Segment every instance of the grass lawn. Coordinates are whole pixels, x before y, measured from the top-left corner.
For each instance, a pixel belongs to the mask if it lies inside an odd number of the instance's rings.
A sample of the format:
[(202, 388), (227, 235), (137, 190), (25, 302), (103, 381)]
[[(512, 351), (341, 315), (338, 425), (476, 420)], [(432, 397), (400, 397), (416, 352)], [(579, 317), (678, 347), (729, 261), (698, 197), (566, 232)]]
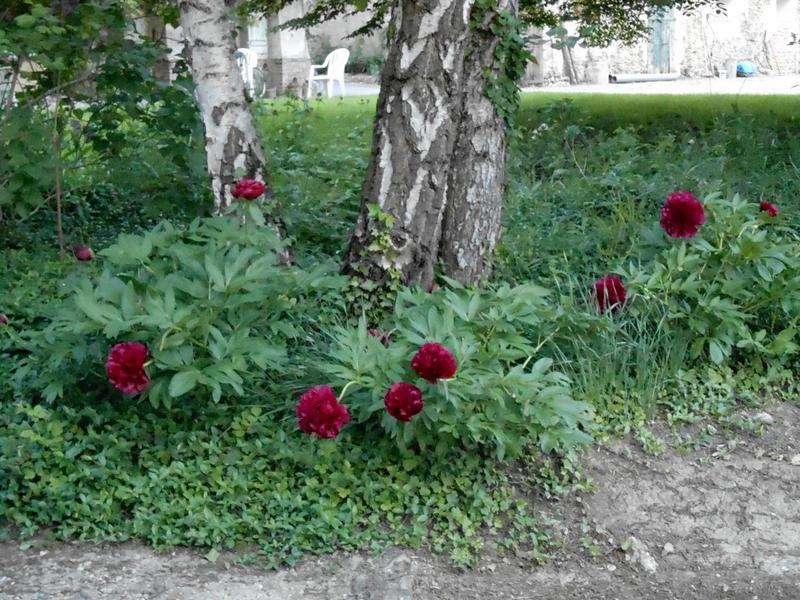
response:
[[(522, 93), (518, 123), (523, 126), (536, 125), (537, 116), (543, 107), (554, 102), (568, 99), (578, 107), (590, 113), (594, 126), (613, 129), (622, 126), (649, 126), (658, 123), (666, 128), (687, 127), (703, 127), (709, 125), (715, 117), (728, 113), (737, 113), (757, 116), (764, 124), (781, 127), (800, 127), (800, 96), (772, 95), (683, 95), (631, 94), (587, 94), (555, 92), (532, 92)], [(371, 123), (377, 98), (373, 97), (347, 97), (343, 98), (314, 100), (311, 104), (317, 114), (316, 126), (322, 128), (317, 134), (320, 140), (336, 138), (335, 130), (340, 126), (362, 126), (365, 118)], [(330, 130), (326, 125), (333, 118), (338, 125)], [(270, 103), (273, 108), (279, 109), (284, 101)]]
[(598, 127), (614, 128), (621, 126), (643, 126), (660, 125), (666, 128), (674, 128), (683, 126), (705, 127), (721, 114), (736, 113), (755, 115), (763, 124), (800, 127), (800, 98), (794, 96), (776, 95), (772, 96), (752, 95), (707, 95), (605, 94), (573, 94), (538, 92), (523, 94), (519, 119), (520, 124), (530, 125), (535, 114), (543, 107), (555, 101), (568, 99), (592, 115), (593, 124)]
[[(639, 224), (647, 222), (668, 192), (688, 188), (702, 194), (715, 190), (779, 202), (788, 219), (796, 223), (800, 206), (800, 129), (796, 98), (783, 96), (707, 96), (604, 95), (523, 93), (517, 128), (512, 136), (505, 213), (505, 229), (499, 253), (498, 272), (505, 278), (523, 280), (558, 268), (591, 275), (594, 265), (606, 265), (637, 242)], [(300, 243), (299, 255), (339, 255), (355, 217), (370, 150), (375, 98), (352, 97), (312, 102), (308, 111), (298, 102), (277, 101), (262, 106), (258, 114), (279, 205)], [(535, 131), (544, 122), (550, 129), (544, 133)]]

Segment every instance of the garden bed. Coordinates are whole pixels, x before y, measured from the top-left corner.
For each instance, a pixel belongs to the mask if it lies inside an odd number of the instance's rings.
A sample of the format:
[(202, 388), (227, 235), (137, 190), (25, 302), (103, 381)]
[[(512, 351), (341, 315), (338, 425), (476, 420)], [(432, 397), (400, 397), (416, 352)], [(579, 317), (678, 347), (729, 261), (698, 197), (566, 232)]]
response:
[[(241, 566), (235, 553), (223, 553), (212, 562), (186, 548), (157, 553), (139, 544), (54, 543), (41, 536), (21, 550), (18, 543), (0, 543), (0, 591), (4, 600), (136, 600), (147, 597), (169, 600), (456, 600), (540, 598), (544, 600), (686, 600), (764, 598), (771, 600), (795, 600), (800, 592), (800, 518), (795, 509), (800, 469), (791, 459), (800, 456), (800, 408), (797, 403), (782, 403), (765, 407), (774, 424), (766, 425), (746, 413), (740, 416), (762, 430), (761, 435), (735, 428), (697, 440), (700, 446), (692, 450), (669, 448), (660, 456), (644, 453), (636, 443), (617, 441), (589, 452), (584, 458), (596, 492), (578, 493), (562, 500), (535, 499), (537, 513), (545, 515), (563, 547), (553, 553), (545, 564), (533, 568), (526, 559), (485, 556), (475, 568), (465, 572), (427, 553), (393, 548), (379, 555), (338, 553), (324, 558), (304, 560), (295, 567), (266, 573), (260, 566)], [(648, 572), (626, 544), (633, 535), (651, 556), (656, 571)]]

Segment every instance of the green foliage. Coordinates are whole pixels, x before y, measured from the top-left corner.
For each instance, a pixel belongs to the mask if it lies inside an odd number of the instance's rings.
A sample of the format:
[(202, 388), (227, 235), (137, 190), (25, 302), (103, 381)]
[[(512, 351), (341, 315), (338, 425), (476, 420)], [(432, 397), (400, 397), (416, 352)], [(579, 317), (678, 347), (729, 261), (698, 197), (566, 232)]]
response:
[[(516, 13), (509, 10), (497, 10), (495, 0), (480, 0), (474, 5), (471, 17), (471, 26), (478, 38), (489, 47), (493, 46), (492, 57), (492, 67), (484, 72), (486, 83), (485, 93), (507, 125), (511, 123), (519, 105), (519, 85), (532, 55), (526, 47), (526, 43), (523, 36), (525, 27)], [(472, 51), (480, 53), (482, 50), (476, 42)]]
[(309, 336), (315, 327), (306, 312), (318, 317), (323, 309), (318, 306), (323, 299), (330, 310), (335, 310), (337, 294), (326, 294), (343, 286), (341, 278), (332, 275), (330, 264), (306, 271), (278, 266), (281, 244), (269, 228), (228, 218), (197, 219), (183, 231), (166, 222), (143, 235), (122, 235), (117, 243), (99, 253), (106, 265), (95, 281), (81, 280), (73, 296), (55, 309), (51, 323), (40, 331), (22, 332), (22, 345), (30, 354), (17, 369), (13, 378), (21, 392), (29, 387), (39, 391), (49, 402), (68, 394), (109, 389), (99, 368), (112, 344), (117, 341), (140, 341), (150, 349), (152, 386), (144, 393), (153, 406), (169, 405), (186, 394), (194, 401), (218, 403), (224, 396), (257, 396), (270, 378), (286, 371), (288, 345)]
[[(346, 296), (351, 312), (362, 312), (372, 324), (378, 322), (393, 308), (394, 299), (402, 285), (402, 273), (394, 264), (397, 257), (397, 253), (391, 239), (391, 234), (395, 220), (393, 216), (380, 209), (377, 205), (372, 204), (367, 207), (369, 223), (367, 230), (372, 232), (372, 238), (369, 245), (361, 251), (362, 260), (355, 266), (355, 272), (351, 274)], [(389, 266), (379, 265), (371, 265), (370, 256), (382, 256), (389, 262)]]
[[(623, 314), (600, 316), (597, 312), (594, 298), (576, 299), (563, 295), (560, 301), (561, 309), (558, 319), (559, 328), (546, 349), (555, 356), (558, 368), (568, 374), (573, 384), (575, 396), (591, 404), (596, 410), (596, 420), (602, 430), (611, 429), (618, 434), (628, 433), (636, 424), (654, 418), (663, 396), (679, 370), (686, 366), (688, 336), (680, 330), (670, 330), (666, 327), (661, 306), (635, 302), (626, 304)], [(567, 289), (572, 293), (579, 287), (573, 282)]]
[[(664, 445), (647, 424), (661, 410), (673, 428), (709, 417), (740, 428), (740, 404), (796, 396), (799, 363), (790, 334), (798, 315), (796, 282), (800, 147), (791, 116), (744, 110), (708, 117), (710, 106), (690, 97), (667, 109), (650, 99), (582, 99), (538, 110), (544, 99), (525, 100), (512, 146), (503, 241), (496, 265), (497, 282), (478, 292), (453, 285), (432, 294), (404, 289), (381, 325), (391, 333), (388, 347), (345, 316), (348, 280), (334, 276), (326, 261), (342, 252), (355, 216), (368, 149), (373, 100), (257, 105), (275, 178), (276, 210), (288, 216), (300, 267), (276, 267), (278, 243), (268, 229), (231, 219), (200, 220), (185, 226), (161, 224), (146, 234), (123, 236), (90, 264), (41, 262), (42, 221), (35, 215), (6, 230), (24, 243), (0, 256), (0, 308), (11, 320), (0, 332), (0, 445), (0, 524), (27, 536), (47, 527), (57, 538), (142, 539), (158, 547), (178, 545), (257, 552), (269, 566), (294, 562), (303, 554), (410, 544), (448, 553), (457, 564), (471, 565), (484, 550), (541, 558), (548, 542), (523, 499), (539, 491), (549, 496), (589, 487), (571, 449), (546, 456), (539, 450), (568, 447), (593, 436), (630, 433), (652, 452)], [(158, 408), (121, 395), (107, 384), (103, 366), (110, 345), (125, 338), (145, 341), (155, 355), (148, 371), (158, 386)], [(335, 441), (314, 440), (297, 431), (293, 406), (300, 391), (327, 382), (343, 394), (352, 419)], [(147, 223), (114, 188), (87, 178), (93, 196), (66, 218), (68, 228), (134, 232)], [(708, 220), (694, 241), (668, 241), (656, 226), (659, 210), (668, 191), (692, 189), (705, 198)], [(441, 341), (455, 352), (460, 367), (454, 379), (431, 386), (417, 377), (408, 365), (420, 342)], [(384, 413), (383, 394), (398, 379), (421, 386), (427, 406), (410, 424), (399, 423)], [(623, 267), (630, 300), (621, 309), (600, 314), (591, 287), (595, 278)], [(710, 362), (709, 341), (725, 334), (734, 340), (719, 366)], [(779, 204), (781, 215), (771, 220), (756, 211), (761, 197)], [(506, 459), (519, 454), (526, 476), (510, 482)], [(231, 363), (242, 387), (217, 377), (215, 366)], [(716, 296), (735, 305), (735, 313), (707, 309)], [(185, 209), (183, 193), (174, 194), (175, 212)], [(60, 385), (64, 397), (49, 404), (41, 394), (57, 395)], [(620, 120), (635, 113), (635, 125), (619, 128)]]
[[(689, 188), (701, 196), (716, 190), (753, 200), (766, 199), (780, 204), (782, 222), (797, 227), (800, 223), (800, 177), (794, 165), (800, 164), (800, 143), (794, 106), (788, 97), (748, 98), (713, 97), (684, 96), (679, 99), (632, 95), (598, 96), (582, 95), (554, 102), (556, 94), (523, 94), (517, 129), (511, 138), (502, 236), (495, 263), (496, 279), (521, 282), (565, 273), (588, 282), (634, 252), (641, 240), (639, 223), (651, 225), (668, 192)], [(261, 105), (258, 117), (272, 174), (278, 213), (286, 216), (288, 229), (295, 237), (293, 248), (301, 263), (319, 256), (341, 257), (356, 218), (367, 161), (375, 102), (372, 98), (346, 98), (340, 101), (313, 103), (307, 111), (299, 102), (279, 101)]]
[[(378, 338), (368, 334), (365, 318), (357, 328), (341, 329), (330, 351), (329, 363), (322, 367), (343, 384), (354, 381), (346, 401), (358, 422), (371, 424), (379, 420), (382, 427), (401, 449), (433, 449), (441, 456), (454, 446), (492, 449), (499, 459), (519, 455), (527, 443), (537, 443), (545, 454), (556, 448), (567, 448), (588, 443), (592, 417), (588, 404), (572, 400), (568, 378), (551, 368), (553, 361), (540, 353), (543, 342), (536, 337), (551, 310), (546, 301), (547, 291), (532, 284), (516, 287), (502, 286), (481, 291), (462, 289), (453, 282), (450, 289), (432, 293), (406, 290), (400, 293), (390, 322), (391, 342), (386, 347)], [(419, 346), (432, 341), (443, 344), (454, 353), (459, 370), (453, 379), (432, 384), (420, 379), (410, 368), (410, 361)], [(385, 412), (383, 399), (391, 384), (399, 381), (413, 382), (422, 390), (425, 406), (420, 415), (407, 423), (401, 423)]]
[(705, 354), (716, 364), (726, 361), (735, 352), (753, 368), (763, 360), (785, 362), (799, 349), (794, 340), (800, 312), (800, 249), (797, 231), (781, 226), (780, 219), (759, 211), (758, 203), (744, 201), (738, 195), (728, 200), (717, 193), (705, 197), (706, 222), (696, 236), (686, 241), (671, 241), (659, 230), (647, 234), (655, 242), (654, 257), (645, 248), (641, 264), (620, 272), (648, 303), (663, 303), (667, 329), (688, 332), (692, 338), (688, 353), (693, 359)]
[(293, 237), (292, 249), (297, 260), (302, 263), (317, 261), (320, 256), (339, 258), (346, 247), (347, 238), (357, 217), (364, 172), (367, 168), (374, 110), (374, 99), (346, 98), (335, 102), (314, 102), (309, 109), (297, 100), (283, 100), (255, 105), (255, 116), (261, 128), (262, 139), (271, 173), (270, 187), (275, 191), (275, 210), (285, 221), (287, 229)]
[[(182, 210), (196, 211), (204, 197), (202, 176), (204, 172), (201, 127), (191, 90), (182, 78), (174, 85), (163, 84), (154, 77), (155, 66), (163, 59), (166, 47), (147, 40), (135, 40), (125, 33), (129, 26), (121, 0), (94, 0), (67, 5), (34, 0), (0, 31), (0, 56), (7, 57), (10, 78), (20, 84), (14, 95), (0, 104), (0, 210), (7, 220), (38, 219), (53, 222), (52, 203), (61, 202), (69, 241), (80, 244), (91, 230), (84, 216), (98, 207), (98, 185), (111, 190), (110, 204), (126, 206), (128, 214), (150, 210), (150, 217), (174, 205), (177, 193), (185, 200)], [(30, 241), (11, 236), (10, 245), (24, 245)]]
[(448, 553), (457, 564), (472, 565), (485, 548), (501, 554), (525, 551), (534, 561), (542, 558), (548, 539), (525, 505), (516, 498), (528, 488), (513, 487), (505, 474), (484, 458), (454, 450), (445, 457), (424, 454), (398, 458), (393, 446), (381, 438), (319, 442), (289, 433), (278, 419), (261, 408), (203, 409), (201, 418), (171, 419), (142, 410), (127, 401), (118, 403), (62, 403), (50, 408), (25, 402), (0, 404), (0, 514), (26, 538), (45, 526), (58, 539), (111, 540), (143, 539), (157, 548), (185, 545), (255, 552), (270, 567), (293, 563), (306, 553), (325, 553), (337, 550), (378, 550), (390, 544), (425, 546), (438, 553)]
[(661, 401), (668, 424), (675, 428), (685, 424), (694, 424), (708, 417), (728, 419), (735, 415), (737, 407), (744, 405), (753, 407), (763, 405), (764, 401), (786, 401), (796, 397), (798, 384), (794, 372), (778, 365), (770, 366), (761, 373), (756, 373), (748, 369), (741, 369), (734, 371), (729, 367), (706, 366), (691, 370), (682, 370), (677, 373), (671, 386), (665, 392)]
[[(657, 222), (659, 210), (667, 194), (678, 189), (693, 190), (699, 197), (719, 190), (727, 197), (739, 192), (742, 198), (754, 204), (763, 198), (781, 205), (781, 225), (800, 226), (800, 177), (793, 164), (800, 160), (800, 146), (796, 135), (797, 123), (783, 112), (770, 115), (766, 106), (756, 109), (742, 98), (747, 111), (722, 111), (714, 117), (709, 106), (695, 98), (684, 98), (677, 108), (673, 97), (668, 107), (661, 99), (615, 97), (612, 105), (608, 98), (563, 100), (537, 108), (523, 106), (518, 118), (520, 126), (509, 151), (508, 184), (504, 207), (504, 229), (497, 255), (497, 278), (518, 281), (566, 274), (588, 282), (630, 257), (636, 257), (644, 240), (642, 225), (649, 229)], [(620, 125), (628, 119), (636, 119), (636, 126)]]
[[(718, 11), (724, 10), (724, 2), (720, 0), (583, 0), (571, 2), (560, 2), (556, 0), (520, 0), (519, 12), (526, 27), (552, 27), (564, 22), (579, 22), (582, 37), (595, 45), (605, 45), (615, 40), (630, 43), (646, 35), (649, 31), (646, 17), (656, 17), (664, 11), (673, 8), (687, 12), (703, 6), (716, 7)], [(316, 0), (302, 17), (288, 21), (285, 26), (293, 28), (309, 28), (340, 16), (364, 11), (370, 15), (366, 23), (353, 32), (352, 36), (369, 34), (386, 26), (387, 17), (396, 2), (392, 0)], [(247, 0), (239, 7), (243, 14), (275, 14), (283, 7), (290, 4), (290, 0)], [(477, 1), (477, 10), (482, 9)]]

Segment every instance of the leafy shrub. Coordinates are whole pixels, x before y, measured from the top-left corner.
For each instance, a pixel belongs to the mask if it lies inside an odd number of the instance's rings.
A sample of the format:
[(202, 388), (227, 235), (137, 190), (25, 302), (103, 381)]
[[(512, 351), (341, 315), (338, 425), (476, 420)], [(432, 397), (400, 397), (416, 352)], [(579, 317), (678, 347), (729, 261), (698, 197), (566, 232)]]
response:
[[(539, 354), (542, 343), (537, 337), (551, 310), (546, 300), (547, 290), (531, 284), (513, 287), (505, 285), (483, 291), (463, 289), (452, 282), (452, 288), (430, 294), (420, 291), (405, 290), (399, 293), (388, 337), (384, 340), (369, 334), (364, 318), (357, 328), (340, 328), (330, 351), (329, 360), (323, 367), (334, 378), (353, 387), (344, 400), (358, 423), (371, 423), (378, 419), (386, 432), (402, 448), (434, 449), (440, 455), (452, 446), (493, 448), (499, 458), (518, 455), (526, 443), (535, 442), (546, 452), (558, 447), (569, 447), (588, 442), (591, 417), (590, 406), (571, 398), (569, 381), (565, 375), (552, 369), (552, 360)], [(454, 378), (431, 383), (422, 380), (410, 369), (410, 361), (419, 346), (427, 342), (438, 342), (453, 351), (459, 368)], [(387, 414), (384, 408), (384, 397), (391, 385), (400, 381), (413, 382), (421, 388), (424, 400), (424, 410), (409, 423), (401, 423)]]
[(640, 264), (622, 272), (641, 295), (644, 302), (664, 304), (669, 328), (688, 331), (691, 335), (690, 356), (697, 358), (707, 355), (713, 363), (719, 364), (735, 356), (757, 359), (783, 360), (799, 348), (793, 341), (800, 312), (800, 246), (795, 232), (781, 225), (780, 219), (760, 210), (757, 203), (744, 201), (737, 196), (727, 199), (716, 193), (704, 198), (707, 220), (697, 235), (686, 241), (666, 240), (662, 232), (652, 232), (647, 236), (653, 245), (645, 249)]
[(337, 294), (328, 294), (342, 286), (342, 280), (331, 273), (333, 267), (324, 264), (306, 271), (278, 265), (282, 244), (269, 228), (224, 217), (196, 220), (183, 231), (165, 221), (144, 235), (121, 235), (117, 243), (100, 252), (106, 266), (96, 280), (83, 279), (70, 300), (55, 308), (51, 323), (40, 331), (23, 331), (21, 346), (31, 352), (12, 376), (22, 392), (27, 385), (41, 392), (48, 401), (83, 388), (90, 391), (107, 389), (101, 371), (111, 344), (117, 341), (140, 341), (150, 349), (152, 384), (144, 394), (154, 406), (171, 404), (174, 399), (190, 393), (194, 399), (219, 401), (226, 395), (257, 396), (266, 381), (288, 369), (288, 345), (313, 334), (313, 319), (327, 307), (334, 313), (337, 309)]
[[(669, 120), (661, 119), (657, 125), (632, 125), (620, 119), (616, 108), (619, 100), (611, 97), (595, 108), (593, 98), (554, 102), (538, 110), (534, 121), (530, 110), (519, 116), (526, 123), (511, 140), (508, 168), (508, 186), (504, 206), (504, 229), (498, 250), (496, 273), (499, 279), (519, 282), (565, 272), (578, 277), (595, 278), (601, 265), (616, 265), (621, 257), (638, 256), (642, 241), (640, 225), (651, 223), (666, 194), (677, 189), (690, 189), (703, 196), (718, 191), (727, 196), (739, 193), (743, 199), (775, 201), (781, 203), (783, 225), (800, 226), (800, 183), (795, 166), (800, 160), (800, 143), (796, 123), (760, 114), (737, 112), (710, 117), (702, 129), (696, 126), (688, 109), (697, 98), (686, 98), (683, 105), (670, 102)], [(638, 97), (630, 106), (645, 109), (655, 101)]]
[[(64, 219), (64, 232), (69, 241), (80, 244), (95, 233), (109, 241), (107, 223), (112, 220), (111, 238), (131, 224), (139, 225), (145, 212), (151, 219), (164, 212), (198, 214), (206, 199), (202, 126), (190, 85), (182, 76), (173, 84), (165, 84), (154, 76), (156, 66), (168, 50), (162, 44), (125, 35), (129, 28), (126, 3), (121, 0), (89, 0), (69, 4), (32, 0), (19, 5), (20, 14), (4, 23), (0, 35), (0, 55), (7, 59), (14, 78), (23, 81), (0, 115), (0, 240), (7, 246), (35, 248), (44, 240), (49, 246), (55, 237), (54, 205)], [(182, 205), (175, 211), (175, 197), (182, 197)]]

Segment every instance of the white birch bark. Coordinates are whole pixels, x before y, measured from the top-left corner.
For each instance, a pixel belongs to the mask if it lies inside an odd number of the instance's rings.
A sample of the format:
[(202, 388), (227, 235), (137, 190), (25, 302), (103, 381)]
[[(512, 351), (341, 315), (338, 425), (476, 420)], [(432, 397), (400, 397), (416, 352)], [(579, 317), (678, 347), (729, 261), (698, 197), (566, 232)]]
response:
[[(462, 112), (459, 116), (458, 132), (452, 155), (452, 165), (449, 173), (440, 254), (447, 276), (467, 284), (476, 284), (490, 275), (492, 255), (501, 233), (501, 220), (506, 168), (506, 124), (485, 91), (489, 82), (486, 76), (496, 68), (494, 54), (499, 40), (489, 27), (481, 26), (471, 32), (464, 69)], [(496, 11), (510, 10), (516, 15), (519, 0), (498, 0)], [(485, 24), (490, 23), (495, 14), (487, 11)]]
[[(392, 272), (399, 272), (403, 282), (430, 285), (438, 255), (448, 176), (461, 108), (464, 48), (469, 32), (469, 15), (474, 0), (400, 0), (394, 7), (387, 60), (384, 68), (373, 137), (373, 150), (363, 190), (361, 210), (351, 238), (343, 271), (381, 284), (388, 281)], [(377, 208), (394, 218), (390, 232), (382, 232), (382, 224), (369, 216), (370, 208)], [(376, 247), (376, 238), (387, 239), (389, 247)]]
[(235, 61), (233, 31), (230, 15), (235, 0), (179, 0), (180, 20), (190, 54), (192, 74), (196, 87), (196, 95), (204, 124), (207, 162), (214, 198), (214, 211), (220, 215), (232, 201), (231, 189), (237, 180), (243, 178), (265, 181), (264, 159), (250, 110), (245, 98), (244, 85)]

